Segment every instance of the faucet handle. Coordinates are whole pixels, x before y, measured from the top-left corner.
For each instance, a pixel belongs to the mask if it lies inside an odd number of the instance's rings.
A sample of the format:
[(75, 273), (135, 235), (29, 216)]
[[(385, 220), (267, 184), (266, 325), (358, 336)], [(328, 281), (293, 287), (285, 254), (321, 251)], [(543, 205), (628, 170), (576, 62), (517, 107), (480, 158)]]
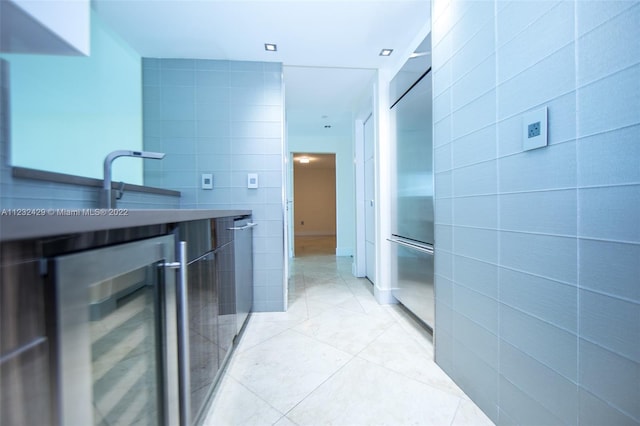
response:
[(122, 181), (121, 181), (117, 190), (116, 191), (116, 200), (120, 200), (123, 196), (124, 195), (124, 191), (125, 183)]

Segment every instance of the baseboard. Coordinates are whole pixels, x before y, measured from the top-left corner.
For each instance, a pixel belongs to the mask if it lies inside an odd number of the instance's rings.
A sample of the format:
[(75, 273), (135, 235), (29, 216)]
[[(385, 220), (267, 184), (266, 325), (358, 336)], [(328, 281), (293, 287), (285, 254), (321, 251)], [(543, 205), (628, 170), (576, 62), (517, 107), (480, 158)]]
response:
[(336, 247), (336, 256), (341, 257), (346, 257), (353, 256), (353, 249), (351, 248), (342, 248), (338, 247), (337, 249)]
[(398, 300), (392, 295), (392, 291), (389, 289), (381, 289), (374, 285), (374, 295), (378, 303), (382, 305), (393, 304), (397, 304)]

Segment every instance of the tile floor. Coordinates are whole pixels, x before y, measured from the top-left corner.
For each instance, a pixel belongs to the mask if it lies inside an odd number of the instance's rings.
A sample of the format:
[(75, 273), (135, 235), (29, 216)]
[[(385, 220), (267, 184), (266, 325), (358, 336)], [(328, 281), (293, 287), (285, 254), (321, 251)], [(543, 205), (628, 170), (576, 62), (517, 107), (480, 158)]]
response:
[(492, 425), (490, 421), (433, 361), (432, 337), (398, 305), (381, 306), (374, 300), (371, 284), (365, 279), (357, 279), (351, 275), (351, 259), (325, 255), (296, 257), (292, 265), (289, 295), (289, 310), (285, 313), (256, 313), (252, 315), (213, 401), (204, 425), (378, 425)]

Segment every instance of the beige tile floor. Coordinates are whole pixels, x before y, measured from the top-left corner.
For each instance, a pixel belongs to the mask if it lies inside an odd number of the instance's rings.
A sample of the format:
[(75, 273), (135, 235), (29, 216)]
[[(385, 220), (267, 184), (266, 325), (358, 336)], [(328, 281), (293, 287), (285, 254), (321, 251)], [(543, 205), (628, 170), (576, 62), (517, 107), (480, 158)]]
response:
[(398, 305), (381, 306), (374, 300), (371, 284), (365, 279), (357, 279), (351, 275), (351, 259), (324, 255), (311, 255), (297, 258), (292, 262), (289, 297), (289, 310), (285, 313), (253, 313), (212, 403), (205, 425), (466, 425), (492, 425), (490, 421), (433, 361), (432, 337)]

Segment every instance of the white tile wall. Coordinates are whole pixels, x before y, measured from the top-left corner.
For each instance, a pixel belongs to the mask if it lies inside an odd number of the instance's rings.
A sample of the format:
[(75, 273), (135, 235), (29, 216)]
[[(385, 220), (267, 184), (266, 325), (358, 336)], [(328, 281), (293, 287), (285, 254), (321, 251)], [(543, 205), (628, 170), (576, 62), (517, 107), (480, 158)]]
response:
[[(640, 35), (640, 1), (584, 1), (436, 0), (433, 7), (433, 91), (440, 99), (434, 103), (434, 138), (441, 155), (435, 156), (436, 216), (436, 360), (497, 424), (640, 424), (640, 277), (640, 154), (637, 134), (640, 127), (640, 49), (636, 48)], [(549, 113), (549, 147), (522, 152), (522, 113), (547, 105)], [(496, 361), (492, 344), (501, 348)]]

